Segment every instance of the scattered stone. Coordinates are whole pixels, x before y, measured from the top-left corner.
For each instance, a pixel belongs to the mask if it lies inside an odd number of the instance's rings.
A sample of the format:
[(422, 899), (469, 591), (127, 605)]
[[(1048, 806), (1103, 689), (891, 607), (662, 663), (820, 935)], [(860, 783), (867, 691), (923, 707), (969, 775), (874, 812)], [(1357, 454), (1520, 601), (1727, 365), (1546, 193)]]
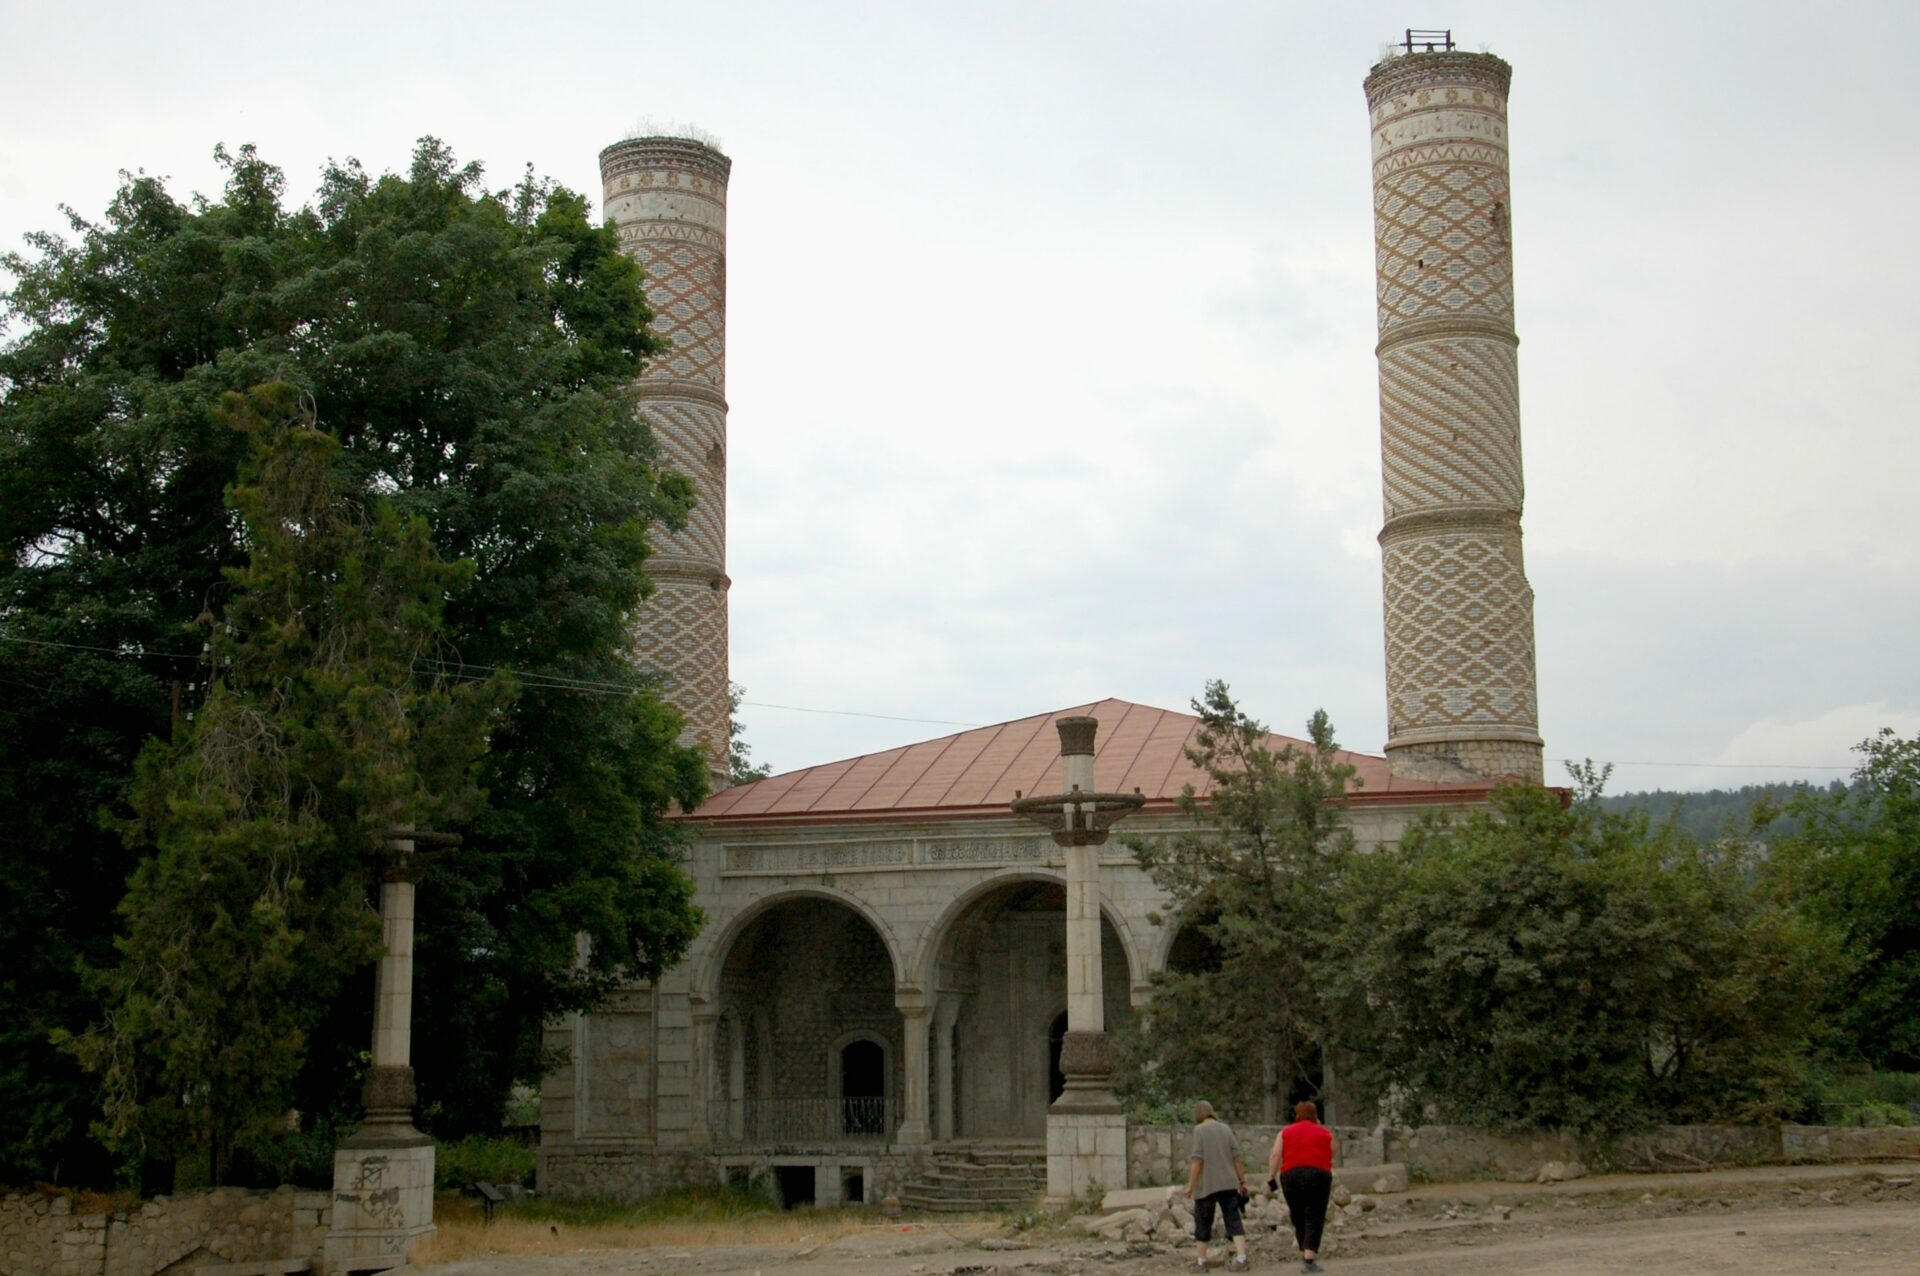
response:
[(1655, 1204), (1655, 1198), (1650, 1192), (1643, 1195), (1639, 1203), (1644, 1206), (1650, 1206)]
[(1332, 1201), (1336, 1206), (1345, 1207), (1352, 1198), (1352, 1194), (1345, 1185), (1336, 1185), (1332, 1191)]
[(983, 1250), (992, 1251), (1012, 1251), (1025, 1250), (1031, 1248), (1030, 1243), (1023, 1240), (1007, 1238), (987, 1238), (980, 1243)]
[(1571, 1181), (1586, 1177), (1589, 1172), (1583, 1163), (1576, 1160), (1567, 1162), (1564, 1166), (1564, 1181)]
[(1560, 1161), (1550, 1160), (1542, 1163), (1536, 1175), (1536, 1182), (1543, 1184), (1565, 1181), (1568, 1177), (1566, 1164)]
[(1084, 1230), (1093, 1234), (1111, 1238), (1136, 1225), (1144, 1232), (1149, 1220), (1148, 1212), (1143, 1208), (1135, 1208), (1085, 1220), (1081, 1224)]
[(1513, 1212), (1512, 1207), (1507, 1205), (1498, 1205), (1493, 1208), (1493, 1216), (1498, 1221), (1504, 1222), (1510, 1220)]
[(1360, 1194), (1353, 1197), (1351, 1204), (1358, 1207), (1363, 1212), (1371, 1212), (1379, 1206), (1375, 1198), (1369, 1195)]

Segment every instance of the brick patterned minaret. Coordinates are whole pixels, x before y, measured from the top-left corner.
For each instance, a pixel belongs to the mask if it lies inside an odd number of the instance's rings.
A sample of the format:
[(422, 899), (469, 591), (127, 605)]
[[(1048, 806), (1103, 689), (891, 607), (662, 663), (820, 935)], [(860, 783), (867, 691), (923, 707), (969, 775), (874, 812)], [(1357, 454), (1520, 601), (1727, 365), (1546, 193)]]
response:
[(1382, 532), (1389, 759), (1393, 774), (1442, 779), (1513, 774), (1541, 780), (1531, 593), (1520, 548), (1523, 490), (1513, 301), (1506, 107), (1511, 67), (1492, 54), (1410, 52), (1376, 65), (1365, 81), (1373, 141), (1384, 521)]
[(728, 665), (728, 578), (725, 568), (725, 269), (726, 193), (731, 161), (712, 146), (686, 138), (651, 136), (619, 142), (600, 152), (606, 214), (616, 224), (623, 248), (643, 266), (654, 331), (671, 345), (651, 362), (639, 383), (640, 410), (651, 426), (666, 467), (687, 475), (695, 487), (696, 505), (683, 532), (654, 531), (647, 569), (656, 590), (641, 606), (636, 621), (641, 659), (665, 676), (664, 698), (686, 719), (681, 743), (699, 746), (708, 756), (716, 790), (727, 783), (729, 746)]

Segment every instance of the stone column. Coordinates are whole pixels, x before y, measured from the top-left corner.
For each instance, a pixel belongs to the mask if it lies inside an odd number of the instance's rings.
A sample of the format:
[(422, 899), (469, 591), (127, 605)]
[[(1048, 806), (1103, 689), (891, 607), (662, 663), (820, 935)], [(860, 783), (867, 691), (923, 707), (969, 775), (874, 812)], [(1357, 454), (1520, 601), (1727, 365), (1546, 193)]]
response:
[(935, 1132), (938, 1141), (944, 1143), (953, 1141), (955, 1128), (955, 1107), (953, 1057), (953, 1037), (959, 1010), (958, 998), (950, 994), (940, 998), (934, 1016)]
[(434, 1144), (410, 1122), (416, 1096), (410, 1053), (414, 904), (420, 873), (412, 831), (403, 828), (387, 837), (381, 899), (383, 950), (377, 969), (371, 1061), (363, 1087), (364, 1118), (355, 1133), (338, 1145), (334, 1160), (334, 1200), (331, 1226), (322, 1245), (327, 1270), (372, 1270), (403, 1265), (416, 1241), (433, 1233)]
[(909, 997), (905, 995), (896, 996), (896, 1005), (903, 1021), (903, 1085), (901, 1122), (894, 1136), (894, 1143), (915, 1148), (929, 1142), (927, 1087), (928, 1066), (927, 1043), (930, 1009), (918, 994)]
[(1537, 704), (1532, 591), (1524, 570), (1521, 542), (1523, 492), (1507, 136), (1508, 64), (1493, 55), (1445, 51), (1397, 55), (1375, 66), (1365, 82), (1373, 139), (1383, 499), (1382, 551), (1388, 722), (1387, 756), (1394, 775), (1458, 781), (1512, 774), (1539, 782), (1543, 775)]
[(606, 148), (600, 155), (606, 216), (616, 227), (623, 249), (642, 265), (655, 333), (667, 340), (670, 348), (649, 361), (638, 384), (641, 414), (651, 427), (665, 465), (692, 480), (696, 502), (683, 531), (652, 527), (647, 572), (656, 589), (635, 611), (640, 660), (664, 676), (663, 697), (684, 716), (681, 744), (698, 746), (706, 755), (714, 788), (725, 787), (729, 778), (728, 589), (725, 556), (726, 438), (725, 361), (726, 196), (731, 160), (705, 143), (683, 137), (652, 136), (627, 139)]
[(1013, 809), (1047, 824), (1066, 853), (1066, 960), (1068, 1024), (1059, 1058), (1064, 1090), (1047, 1111), (1048, 1199), (1057, 1203), (1084, 1196), (1091, 1188), (1117, 1189), (1126, 1186), (1126, 1129), (1123, 1109), (1110, 1090), (1111, 1052), (1104, 1030), (1099, 854), (1111, 824), (1142, 803), (1138, 795), (1098, 794), (1093, 781), (1097, 719), (1072, 715), (1055, 720), (1060, 737), (1064, 790), (1062, 794), (1017, 800)]
[(691, 1058), (689, 1079), (691, 1104), (689, 1142), (697, 1147), (711, 1144), (714, 1134), (710, 1120), (714, 1089), (717, 1010), (703, 1002), (696, 1002), (691, 1008)]

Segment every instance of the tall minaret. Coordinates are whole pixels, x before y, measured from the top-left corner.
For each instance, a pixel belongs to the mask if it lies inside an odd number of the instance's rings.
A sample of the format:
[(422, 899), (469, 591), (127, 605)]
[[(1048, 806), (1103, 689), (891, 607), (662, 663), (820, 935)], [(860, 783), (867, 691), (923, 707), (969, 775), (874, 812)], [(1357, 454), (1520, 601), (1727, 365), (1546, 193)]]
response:
[(1407, 52), (1376, 65), (1365, 81), (1373, 141), (1384, 521), (1382, 531), (1389, 760), (1392, 774), (1437, 779), (1514, 775), (1542, 779), (1542, 741), (1538, 731), (1532, 602), (1521, 551), (1522, 473), (1513, 300), (1506, 104), (1511, 68), (1495, 55), (1456, 52), (1440, 32), (1439, 51), (1424, 51), (1410, 32)]
[(729, 746), (728, 661), (728, 578), (725, 568), (725, 265), (726, 193), (731, 161), (711, 145), (680, 137), (654, 136), (624, 140), (600, 152), (605, 208), (625, 248), (645, 270), (647, 299), (655, 313), (653, 328), (671, 347), (652, 361), (639, 383), (640, 408), (661, 448), (663, 464), (692, 480), (697, 501), (683, 532), (655, 531), (647, 570), (656, 590), (641, 606), (636, 622), (642, 659), (665, 676), (664, 698), (686, 719), (681, 743), (699, 746), (707, 755), (716, 789), (727, 783)]

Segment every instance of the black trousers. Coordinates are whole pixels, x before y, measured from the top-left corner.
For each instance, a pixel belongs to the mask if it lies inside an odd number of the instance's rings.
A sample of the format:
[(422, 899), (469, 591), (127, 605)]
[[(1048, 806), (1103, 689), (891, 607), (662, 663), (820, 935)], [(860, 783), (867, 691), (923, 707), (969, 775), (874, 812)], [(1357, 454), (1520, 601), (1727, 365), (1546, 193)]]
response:
[(1211, 1239), (1213, 1218), (1217, 1206), (1223, 1221), (1225, 1234), (1229, 1238), (1244, 1235), (1238, 1190), (1228, 1189), (1202, 1197), (1195, 1201), (1194, 1216), (1195, 1240), (1204, 1243)]
[(1329, 1170), (1307, 1167), (1297, 1167), (1286, 1171), (1280, 1177), (1280, 1186), (1289, 1211), (1295, 1236), (1302, 1251), (1319, 1251), (1332, 1185), (1332, 1174)]

